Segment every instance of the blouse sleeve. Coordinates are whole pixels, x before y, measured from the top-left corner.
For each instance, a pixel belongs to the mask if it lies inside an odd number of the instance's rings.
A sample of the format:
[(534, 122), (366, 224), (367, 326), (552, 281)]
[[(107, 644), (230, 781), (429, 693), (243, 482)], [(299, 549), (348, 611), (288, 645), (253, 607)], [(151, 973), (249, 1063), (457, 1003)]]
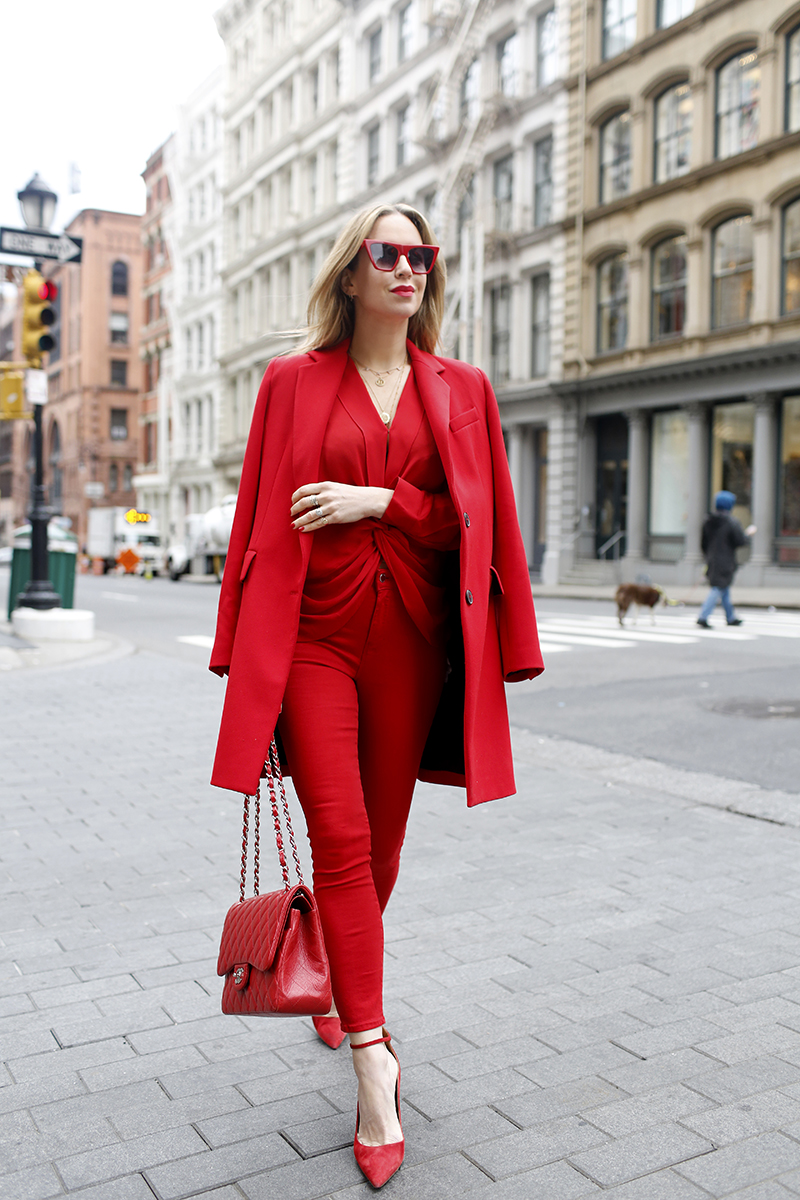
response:
[(460, 543), (460, 526), (449, 492), (431, 493), (419, 489), (402, 478), (398, 478), (392, 497), (381, 519), (383, 523), (394, 526), (424, 545), (444, 551), (456, 549)]

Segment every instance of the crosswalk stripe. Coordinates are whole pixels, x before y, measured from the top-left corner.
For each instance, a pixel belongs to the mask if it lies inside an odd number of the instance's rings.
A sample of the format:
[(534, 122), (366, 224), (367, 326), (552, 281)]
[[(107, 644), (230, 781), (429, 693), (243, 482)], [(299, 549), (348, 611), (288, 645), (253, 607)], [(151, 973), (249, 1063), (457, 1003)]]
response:
[(206, 635), (186, 635), (177, 637), (177, 640), (182, 643), (197, 646), (202, 648), (211, 649), (214, 643), (213, 637)]
[[(699, 634), (691, 635), (687, 632), (683, 634), (671, 633), (663, 633), (656, 630), (648, 631), (631, 630), (626, 627), (616, 630), (603, 627), (602, 632), (604, 637), (617, 638), (621, 640), (632, 639), (636, 641), (651, 642), (666, 644), (691, 644), (699, 640)], [(545, 629), (554, 633), (558, 636), (562, 633), (585, 631), (587, 627), (576, 622), (555, 622), (548, 620), (540, 623), (540, 630)]]

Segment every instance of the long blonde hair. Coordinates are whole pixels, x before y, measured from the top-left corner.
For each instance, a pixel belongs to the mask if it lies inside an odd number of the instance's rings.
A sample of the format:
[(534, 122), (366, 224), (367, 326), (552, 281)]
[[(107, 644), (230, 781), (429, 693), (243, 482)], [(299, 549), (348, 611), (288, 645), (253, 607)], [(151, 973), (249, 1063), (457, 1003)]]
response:
[[(352, 266), (360, 251), (364, 239), (368, 238), (378, 218), (398, 213), (410, 220), (416, 227), (424, 244), (434, 244), (433, 231), (424, 216), (409, 205), (400, 203), (378, 205), (357, 213), (342, 230), (312, 285), (307, 308), (307, 334), (302, 344), (293, 353), (330, 347), (353, 335), (355, 308), (354, 301), (343, 292), (342, 279), (344, 271)], [(430, 274), (419, 310), (409, 321), (408, 338), (419, 348), (430, 353), (434, 352), (438, 341), (444, 314), (446, 269), (441, 252)]]

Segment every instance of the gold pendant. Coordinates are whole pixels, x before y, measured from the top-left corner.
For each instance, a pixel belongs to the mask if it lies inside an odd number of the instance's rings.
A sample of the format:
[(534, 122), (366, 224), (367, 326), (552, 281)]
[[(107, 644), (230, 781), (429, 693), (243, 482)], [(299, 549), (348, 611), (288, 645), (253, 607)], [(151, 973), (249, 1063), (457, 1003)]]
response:
[(382, 377), (377, 377), (375, 381), (376, 382), (376, 386), (383, 387), (385, 383), (385, 379)]
[(386, 412), (381, 412), (381, 417), (384, 423), (388, 426), (390, 419), (390, 414)]

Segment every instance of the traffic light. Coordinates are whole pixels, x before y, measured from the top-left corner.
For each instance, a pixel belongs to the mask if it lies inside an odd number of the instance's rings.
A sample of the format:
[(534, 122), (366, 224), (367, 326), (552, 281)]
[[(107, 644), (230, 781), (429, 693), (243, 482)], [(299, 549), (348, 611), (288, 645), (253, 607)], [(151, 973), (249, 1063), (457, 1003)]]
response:
[(58, 291), (57, 286), (53, 281), (44, 279), (39, 271), (32, 269), (25, 274), (23, 287), (22, 338), (22, 355), (32, 367), (41, 367), (41, 354), (51, 350), (55, 347), (55, 339), (48, 330), (56, 323), (57, 315), (52, 303), (56, 299)]

